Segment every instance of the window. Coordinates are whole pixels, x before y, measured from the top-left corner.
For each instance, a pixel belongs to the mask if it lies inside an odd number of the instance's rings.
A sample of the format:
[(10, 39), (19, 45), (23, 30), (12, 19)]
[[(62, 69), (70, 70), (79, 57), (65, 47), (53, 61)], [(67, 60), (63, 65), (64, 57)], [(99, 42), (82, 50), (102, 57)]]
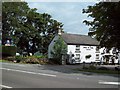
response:
[(80, 54), (76, 54), (76, 59), (80, 59)]
[(96, 47), (96, 53), (99, 53), (99, 47)]
[(96, 54), (96, 59), (99, 59), (99, 54)]
[(90, 46), (89, 46), (84, 46), (83, 48), (87, 50), (90, 50), (94, 48)]
[(84, 47), (82, 48), (86, 48), (88, 47)]
[(90, 50), (92, 49), (88, 46), (86, 50)]
[(80, 53), (80, 45), (76, 45), (76, 49), (75, 53)]
[(80, 45), (76, 45), (76, 50), (80, 50)]
[(92, 45), (90, 48), (93, 49)]
[(96, 47), (96, 51), (99, 51), (99, 47)]

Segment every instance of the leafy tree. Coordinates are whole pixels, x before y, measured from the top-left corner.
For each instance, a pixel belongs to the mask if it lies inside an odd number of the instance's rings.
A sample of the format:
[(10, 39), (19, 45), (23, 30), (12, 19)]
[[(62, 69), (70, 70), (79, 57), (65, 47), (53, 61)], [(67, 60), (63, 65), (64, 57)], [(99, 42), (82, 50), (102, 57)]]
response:
[(42, 20), (43, 21), (38, 23), (41, 23), (37, 25), (39, 25), (41, 29), (41, 33), (40, 33), (42, 37), (40, 45), (41, 44), (42, 45), (40, 49), (41, 53), (43, 53), (47, 54), (48, 46), (55, 35), (57, 32), (58, 34), (58, 30), (59, 28), (62, 29), (63, 24), (53, 19), (52, 20), (52, 16), (46, 13), (42, 13), (44, 14), (41, 14)]
[(48, 46), (50, 42), (55, 35), (59, 28), (63, 29), (62, 28), (63, 24), (53, 19), (52, 20), (52, 16), (46, 13), (40, 14), (42, 13), (38, 13), (36, 8), (30, 9), (27, 3), (25, 2), (3, 2), (2, 9), (3, 17), (2, 21), (3, 25), (2, 36), (2, 44), (4, 44), (6, 40), (6, 37), (11, 37), (14, 43), (17, 47), (19, 52), (21, 52), (25, 51), (29, 53), (32, 52), (33, 54), (38, 51), (43, 54), (47, 53)]
[(82, 21), (87, 25), (92, 27), (89, 29), (89, 33), (87, 33), (91, 36), (94, 36), (99, 42), (100, 40), (100, 44), (102, 47), (106, 47), (110, 49), (110, 48), (115, 47), (120, 50), (120, 2), (101, 2), (97, 3), (93, 6), (88, 6), (88, 8), (87, 9), (83, 9), (83, 13), (87, 13), (88, 15), (88, 17), (92, 17), (94, 19), (90, 21), (86, 20)]
[(2, 3), (2, 22), (3, 24), (2, 29), (3, 27), (2, 34), (3, 34), (2, 37), (2, 43), (4, 44), (6, 40), (6, 37), (12, 37), (13, 41), (14, 39), (14, 44), (16, 44), (18, 40), (16, 39), (19, 39), (20, 35), (17, 33), (21, 33), (22, 35), (21, 30), (24, 30), (25, 26), (24, 28), (23, 25), (26, 20), (26, 16), (25, 16), (27, 11), (31, 10), (30, 9), (27, 5), (27, 3), (23, 3), (17, 2), (18, 3), (14, 2), (4, 2), (6, 3)]
[(51, 53), (54, 59), (60, 64), (61, 64), (62, 60), (61, 62), (62, 58), (62, 54), (63, 55), (67, 54), (67, 46), (63, 39), (60, 37), (59, 37), (58, 41), (57, 39), (53, 47), (53, 51)]
[(2, 44), (5, 44), (6, 40), (6, 38), (11, 37), (15, 45), (23, 51), (27, 51), (28, 53), (27, 46), (28, 48), (29, 39), (28, 37), (29, 33), (29, 29), (27, 25), (25, 24), (27, 21), (28, 20), (26, 15), (30, 12), (30, 8), (28, 6), (26, 2), (4, 2), (2, 6), (3, 11), (2, 12), (3, 16), (2, 14), (3, 17), (2, 18), (3, 27), (2, 34)]

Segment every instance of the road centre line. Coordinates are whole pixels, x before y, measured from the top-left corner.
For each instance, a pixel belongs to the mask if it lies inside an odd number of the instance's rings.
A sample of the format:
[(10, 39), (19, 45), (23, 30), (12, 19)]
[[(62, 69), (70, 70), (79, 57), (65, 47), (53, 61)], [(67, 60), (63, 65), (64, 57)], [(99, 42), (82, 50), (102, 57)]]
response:
[(45, 76), (56, 77), (56, 75), (48, 74), (42, 73), (38, 73), (26, 71), (18, 70), (6, 68), (0, 68), (1, 69), (2, 69), (10, 71), (15, 71), (25, 73), (32, 74), (41, 75)]
[(102, 81), (101, 80), (97, 83), (102, 84), (107, 84), (116, 85), (120, 85), (120, 82), (114, 82)]
[(4, 85), (0, 85), (0, 87), (5, 88), (12, 88), (12, 87)]

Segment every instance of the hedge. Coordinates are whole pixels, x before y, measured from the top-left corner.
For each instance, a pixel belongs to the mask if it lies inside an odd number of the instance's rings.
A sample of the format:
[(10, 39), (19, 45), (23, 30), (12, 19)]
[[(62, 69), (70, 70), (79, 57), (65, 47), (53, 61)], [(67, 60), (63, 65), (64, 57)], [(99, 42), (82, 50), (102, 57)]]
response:
[[(16, 54), (16, 50), (18, 49), (14, 46), (0, 46), (0, 54), (1, 52), (3, 57), (6, 56), (15, 56)], [(2, 48), (1, 49), (1, 47), (2, 47)]]

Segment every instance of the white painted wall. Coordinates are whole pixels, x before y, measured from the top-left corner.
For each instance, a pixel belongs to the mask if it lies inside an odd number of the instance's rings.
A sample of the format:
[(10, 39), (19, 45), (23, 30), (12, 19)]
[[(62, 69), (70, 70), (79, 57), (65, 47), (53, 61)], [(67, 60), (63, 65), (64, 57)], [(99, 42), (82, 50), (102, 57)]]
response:
[[(88, 63), (95, 62), (96, 60), (96, 46), (80, 46), (81, 54), (81, 63), (85, 62)], [(92, 56), (88, 59), (84, 58), (87, 56), (85, 55), (90, 55)]]
[(76, 45), (67, 45), (68, 52), (66, 53), (69, 54), (70, 54), (71, 51), (73, 54), (75, 53)]
[[(97, 61), (96, 60), (96, 46), (90, 46), (80, 45), (80, 53), (76, 53), (75, 50), (76, 52), (76, 45), (68, 45), (68, 50), (67, 54), (70, 54), (71, 51), (73, 55), (74, 54), (75, 59), (76, 58), (76, 54), (80, 54), (80, 61), (78, 60), (75, 61), (78, 63), (83, 63), (84, 62), (89, 63)], [(85, 58), (86, 55), (90, 55), (92, 56), (88, 59)]]

